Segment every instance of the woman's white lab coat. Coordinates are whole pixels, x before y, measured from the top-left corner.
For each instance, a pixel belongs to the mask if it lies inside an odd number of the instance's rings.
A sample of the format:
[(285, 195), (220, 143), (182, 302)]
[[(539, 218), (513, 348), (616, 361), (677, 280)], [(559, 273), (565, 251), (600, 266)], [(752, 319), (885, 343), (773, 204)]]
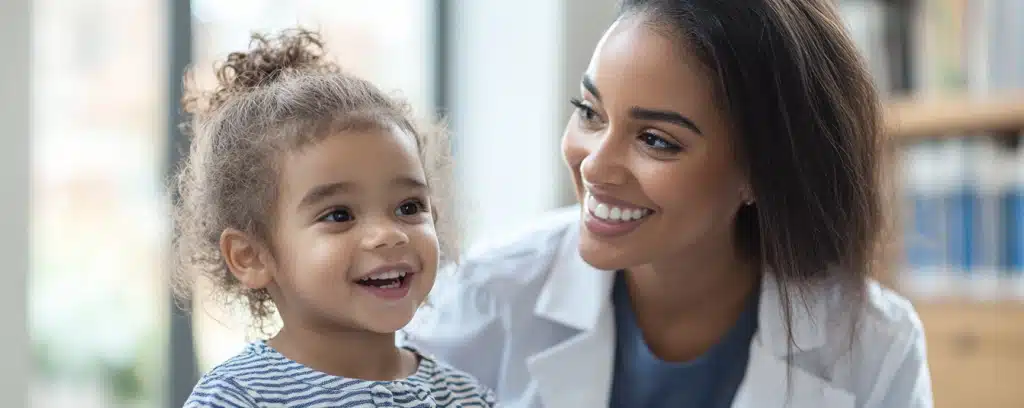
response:
[[(555, 212), (507, 238), (472, 252), (454, 271), (442, 272), (431, 298), (432, 305), (422, 309), (406, 329), (403, 341), (473, 374), (495, 390), (505, 407), (587, 408), (607, 406), (612, 382), (615, 336), (610, 290), (614, 274), (591, 267), (578, 256), (579, 210), (575, 207)], [(792, 301), (794, 345), (790, 361), (782, 307), (775, 282), (769, 277), (764, 280), (759, 311), (759, 330), (752, 342), (746, 375), (734, 399), (733, 408), (923, 408), (933, 406), (930, 378), (926, 361), (924, 336), (918, 316), (907, 301), (872, 282), (856, 335), (852, 336), (834, 289), (823, 286), (804, 302)]]

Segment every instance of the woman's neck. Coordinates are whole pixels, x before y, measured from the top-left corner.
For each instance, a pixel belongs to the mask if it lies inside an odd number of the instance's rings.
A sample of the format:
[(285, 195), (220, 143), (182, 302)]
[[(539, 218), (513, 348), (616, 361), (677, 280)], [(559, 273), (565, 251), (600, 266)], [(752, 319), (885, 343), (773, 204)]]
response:
[(752, 263), (744, 260), (731, 251), (710, 252), (703, 250), (689, 256), (676, 258), (670, 261), (651, 264), (629, 269), (626, 273), (626, 280), (637, 321), (648, 346), (658, 357), (668, 361), (689, 361), (703, 354), (718, 342), (734, 325), (747, 304), (760, 279), (759, 269)]
[(410, 352), (396, 347), (394, 333), (386, 334), (375, 333), (363, 330), (334, 328), (327, 330), (312, 328), (302, 324), (287, 325), (287, 321), (281, 331), (268, 342), (271, 347), (288, 358), (315, 370), (336, 376), (373, 381), (388, 381), (408, 377), (414, 373), (418, 365), (417, 358)]

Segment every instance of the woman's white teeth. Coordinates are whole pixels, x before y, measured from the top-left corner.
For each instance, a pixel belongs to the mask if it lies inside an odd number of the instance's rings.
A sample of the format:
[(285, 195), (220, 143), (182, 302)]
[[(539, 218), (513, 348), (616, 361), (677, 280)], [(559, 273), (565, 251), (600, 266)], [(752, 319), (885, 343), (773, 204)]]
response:
[(627, 208), (614, 206), (599, 202), (598, 200), (588, 194), (585, 200), (586, 207), (593, 215), (600, 219), (612, 221), (619, 221), (623, 222), (637, 220), (647, 215), (650, 210), (639, 208)]
[(378, 280), (388, 280), (393, 279), (402, 278), (406, 276), (406, 272), (402, 271), (386, 271), (380, 273), (374, 274), (360, 279), (361, 281)]

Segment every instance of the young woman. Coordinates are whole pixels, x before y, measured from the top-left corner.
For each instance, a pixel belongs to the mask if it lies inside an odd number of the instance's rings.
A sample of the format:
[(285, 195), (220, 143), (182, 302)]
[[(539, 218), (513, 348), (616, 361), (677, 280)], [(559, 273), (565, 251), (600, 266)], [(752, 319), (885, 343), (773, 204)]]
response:
[(581, 205), (540, 221), (526, 232), (471, 254), (459, 265), (456, 292), (434, 300), (434, 313), (413, 321), (406, 340), (453, 363), (496, 389), (500, 401), (512, 407), (599, 407), (920, 408), (933, 406), (921, 322), (909, 303), (870, 279), (884, 219), (880, 178), (880, 109), (871, 80), (829, 0), (624, 0), (621, 15), (600, 41), (581, 83), (581, 93), (562, 139), (563, 154)]

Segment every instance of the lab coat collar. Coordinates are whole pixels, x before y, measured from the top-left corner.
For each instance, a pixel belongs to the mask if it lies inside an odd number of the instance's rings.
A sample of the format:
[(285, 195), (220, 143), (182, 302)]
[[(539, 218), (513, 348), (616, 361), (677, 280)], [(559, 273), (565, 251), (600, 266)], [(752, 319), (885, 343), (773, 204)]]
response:
[[(555, 273), (550, 273), (541, 291), (534, 309), (536, 315), (581, 331), (594, 330), (602, 313), (611, 308), (610, 298), (615, 272), (600, 270), (589, 265), (579, 256), (578, 247), (580, 226), (578, 222), (567, 229), (550, 266)], [(789, 347), (782, 297), (779, 292), (779, 285), (770, 273), (765, 273), (762, 282), (759, 309), (759, 328), (754, 340), (777, 357), (784, 357), (793, 352), (807, 351), (824, 345), (827, 337), (825, 324), (827, 309), (825, 293), (812, 292), (807, 297), (796, 291), (791, 291), (792, 300), (788, 306), (792, 317), (793, 347)]]
[(578, 247), (580, 227), (578, 222), (568, 227), (550, 266), (551, 270), (558, 273), (549, 273), (546, 281), (539, 295), (534, 311), (537, 315), (578, 330), (587, 331), (594, 329), (604, 308), (611, 308), (610, 295), (615, 272), (600, 270), (586, 263), (579, 254)]
[[(544, 406), (555, 407), (584, 406), (607, 406), (613, 381), (615, 348), (614, 315), (610, 298), (614, 272), (595, 269), (581, 259), (578, 253), (579, 222), (571, 226), (562, 239), (550, 267), (558, 273), (549, 273), (534, 309), (536, 315), (579, 331), (545, 350), (528, 357), (527, 365)], [(778, 283), (767, 272), (763, 281), (759, 307), (759, 330), (751, 344), (747, 372), (731, 406), (737, 408), (853, 408), (855, 397), (847, 391), (834, 387), (827, 381), (790, 363), (788, 340)], [(791, 304), (794, 352), (805, 351), (825, 346), (826, 334), (824, 322), (828, 308), (822, 295), (813, 294), (806, 298), (795, 297)]]

